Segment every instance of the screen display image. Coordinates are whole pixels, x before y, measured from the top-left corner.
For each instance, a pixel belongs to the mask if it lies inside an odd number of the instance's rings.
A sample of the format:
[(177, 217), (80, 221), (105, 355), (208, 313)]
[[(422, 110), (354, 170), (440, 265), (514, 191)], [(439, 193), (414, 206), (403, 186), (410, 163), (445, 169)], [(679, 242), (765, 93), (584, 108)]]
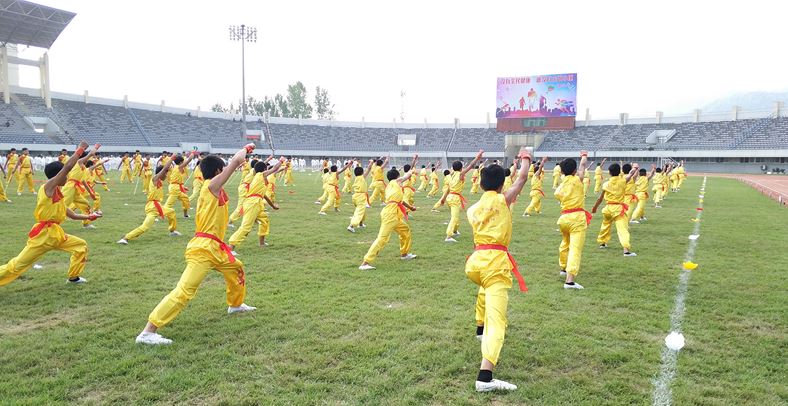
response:
[(505, 119), (518, 118), (547, 117), (572, 117), (576, 115), (577, 73), (545, 75), (497, 78), (497, 92), (496, 117)]

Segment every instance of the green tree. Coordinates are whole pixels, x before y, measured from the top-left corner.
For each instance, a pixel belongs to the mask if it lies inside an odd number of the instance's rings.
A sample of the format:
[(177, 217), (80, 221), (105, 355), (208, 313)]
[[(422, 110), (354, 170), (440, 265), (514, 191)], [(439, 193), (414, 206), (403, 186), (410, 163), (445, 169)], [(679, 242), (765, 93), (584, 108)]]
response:
[(318, 119), (325, 120), (333, 120), (335, 116), (334, 106), (335, 105), (331, 103), (330, 98), (326, 89), (317, 85), (316, 90), (314, 106), (315, 106), (315, 111)]
[(290, 115), (288, 117), (297, 118), (311, 118), (313, 109), (307, 100), (307, 91), (302, 82), (299, 81), (294, 84), (288, 86), (287, 97), (287, 103)]
[(214, 112), (226, 112), (226, 108), (223, 107), (221, 103), (216, 103), (211, 107), (211, 111)]
[(280, 94), (276, 94), (273, 100), (273, 102), (275, 105), (279, 114), (279, 117), (284, 117), (289, 118), (293, 117), (288, 103), (286, 99)]

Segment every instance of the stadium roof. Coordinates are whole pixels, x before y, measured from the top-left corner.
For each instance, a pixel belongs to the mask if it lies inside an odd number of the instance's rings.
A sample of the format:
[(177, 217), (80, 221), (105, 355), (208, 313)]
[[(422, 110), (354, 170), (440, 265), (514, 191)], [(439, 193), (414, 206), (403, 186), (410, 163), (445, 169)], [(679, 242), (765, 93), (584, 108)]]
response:
[(0, 0), (0, 45), (15, 44), (46, 48), (50, 48), (54, 42), (76, 14), (71, 12), (61, 10), (21, 0)]

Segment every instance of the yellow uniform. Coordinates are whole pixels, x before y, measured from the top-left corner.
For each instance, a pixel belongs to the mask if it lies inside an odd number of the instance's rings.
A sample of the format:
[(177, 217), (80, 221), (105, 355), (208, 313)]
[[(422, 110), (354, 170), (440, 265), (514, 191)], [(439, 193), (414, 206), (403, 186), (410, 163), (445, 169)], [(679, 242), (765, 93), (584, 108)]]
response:
[(63, 198), (65, 206), (73, 209), (75, 208), (86, 214), (90, 214), (90, 205), (86, 198), (87, 192), (83, 183), (85, 176), (86, 169), (81, 164), (77, 163), (69, 173), (67, 183), (62, 187)]
[(136, 178), (140, 178), (142, 175), (142, 155), (138, 153), (136, 153), (133, 158), (134, 164), (134, 171), (133, 176)]
[(561, 172), (560, 165), (556, 165), (553, 170), (553, 180), (552, 178), (553, 184), (553, 189), (556, 189), (560, 183), (562, 176)]
[(685, 169), (683, 166), (679, 166), (676, 170), (678, 171), (678, 181), (677, 188), (680, 189), (686, 177), (687, 177)]
[(77, 278), (84, 270), (87, 258), (87, 246), (85, 241), (75, 236), (66, 234), (60, 225), (66, 218), (66, 208), (60, 188), (56, 188), (51, 197), (46, 196), (45, 187), (43, 184), (39, 189), (34, 216), (37, 223), (28, 234), (28, 240), (25, 247), (18, 256), (10, 260), (7, 264), (0, 266), (0, 286), (6, 285), (28, 270), (34, 263), (46, 253), (53, 250), (65, 251), (71, 254), (70, 264), (68, 274), (69, 279)]
[(561, 214), (557, 222), (562, 236), (562, 241), (559, 248), (559, 265), (561, 269), (575, 276), (579, 273), (583, 247), (585, 240), (587, 227), (590, 220), (590, 214), (584, 210), (584, 195), (582, 181), (575, 175), (566, 175), (563, 179), (559, 187), (555, 190), (554, 195), (559, 201), (561, 206)]
[(653, 188), (651, 189), (655, 192), (654, 195), (654, 202), (656, 206), (660, 205), (663, 199), (664, 194), (666, 193), (666, 189), (664, 185), (663, 179), (666, 178), (664, 174), (660, 172), (656, 172), (652, 178)]
[(645, 205), (648, 198), (648, 178), (644, 176), (640, 176), (635, 183), (635, 192), (637, 199), (637, 206), (632, 215), (632, 219), (643, 219), (645, 216)]
[(318, 202), (323, 203), (328, 199), (329, 190), (328, 190), (327, 186), (327, 182), (330, 175), (330, 172), (324, 172), (321, 176), (321, 186), (322, 192), (321, 196), (317, 199)]
[(453, 174), (449, 175), (447, 185), (449, 192), (448, 196), (446, 198), (446, 204), (450, 207), (451, 217), (446, 230), (446, 236), (451, 237), (458, 233), (460, 220), (460, 209), (465, 209), (466, 202), (465, 198), (462, 194), (464, 188), (465, 182), (464, 176), (459, 172), (454, 172)]
[[(415, 189), (416, 178), (412, 175), (409, 179), (403, 182), (403, 201), (409, 204), (410, 206), (415, 207), (415, 195), (416, 187)], [(412, 171), (416, 171), (413, 168)]]
[(366, 222), (366, 210), (369, 205), (369, 194), (367, 193), (368, 187), (366, 180), (364, 176), (356, 176), (352, 187), (353, 193), (352, 201), (355, 207), (354, 213), (351, 219), (350, 226), (354, 228), (358, 227)]
[(382, 167), (375, 164), (371, 170), (372, 180), (371, 184), (372, 192), (370, 199), (370, 203), (374, 203), (376, 199), (380, 199), (381, 201), (385, 198), (384, 193), (386, 189), (386, 184), (384, 180), (384, 172)]
[(163, 182), (160, 180), (151, 186), (147, 198), (147, 202), (145, 208), (145, 219), (141, 225), (124, 236), (124, 239), (128, 241), (135, 239), (150, 229), (157, 217), (168, 220), (168, 231), (173, 233), (177, 228), (177, 223), (175, 211), (170, 207), (162, 206), (160, 203), (164, 196), (163, 187)]
[(251, 182), (254, 176), (254, 171), (250, 169), (251, 165), (246, 161), (242, 167), (242, 180), (238, 187), (238, 200), (236, 208), (230, 216), (229, 219), (233, 223), (243, 216), (243, 204), (250, 188)]
[(284, 184), (287, 186), (290, 186), (294, 184), (292, 173), (292, 162), (288, 160), (286, 164), (285, 176), (285, 180)]
[(270, 174), (267, 178), (267, 186), (266, 193), (267, 197), (272, 201), (270, 202), (276, 202), (276, 175), (274, 174)]
[(18, 182), (17, 191), (18, 193), (22, 193), (24, 186), (26, 185), (31, 193), (36, 193), (33, 185), (32, 170), (32, 159), (27, 155), (22, 154), (19, 158), (19, 167), (17, 181)]
[(598, 244), (605, 244), (611, 240), (611, 226), (615, 224), (616, 229), (619, 240), (622, 246), (626, 251), (630, 251), (630, 237), (628, 229), (628, 220), (626, 214), (628, 207), (624, 202), (626, 186), (626, 179), (622, 176), (612, 176), (603, 186), (604, 196), (606, 204), (602, 211), (602, 225), (597, 240)]
[(107, 184), (105, 176), (106, 173), (104, 165), (101, 160), (96, 158), (94, 162), (95, 162), (94, 167), (94, 171), (95, 179), (103, 183), (102, 186), (105, 191), (109, 191), (110, 190)]
[(94, 167), (90, 169), (86, 169), (84, 178), (86, 184), (88, 188), (88, 193), (93, 200), (92, 211), (101, 211), (101, 195), (95, 190), (96, 178)]
[[(441, 196), (446, 193), (447, 190), (449, 186), (448, 187), (448, 182), (450, 178), (451, 175), (444, 175), (442, 182), (441, 192)], [(436, 211), (437, 211), (440, 206), (441, 206), (440, 199), (434, 204), (434, 205), (432, 209)]]
[(638, 202), (638, 198), (636, 194), (636, 181), (634, 178), (625, 184), (625, 193), (623, 202), (627, 204), (628, 208), (626, 213), (628, 221), (631, 218), (632, 214)]
[(471, 188), (470, 192), (473, 194), (477, 194), (479, 192), (480, 176), (480, 170), (479, 168), (475, 168), (472, 173), (471, 182), (472, 180)]
[(508, 246), (511, 240), (512, 228), (512, 216), (504, 195), (493, 191), (485, 191), (477, 203), (468, 209), (467, 216), (473, 231), (475, 250), (467, 259), (465, 269), (466, 276), (479, 287), (475, 310), (476, 326), (484, 326), (481, 344), (482, 356), (494, 365), (497, 364), (504, 340), (507, 323), (506, 315), (508, 304), (508, 291), (512, 286), (511, 272), (516, 270), (515, 264), (508, 254)]
[(176, 202), (179, 200), (184, 211), (188, 210), (190, 207), (189, 195), (187, 194), (188, 190), (184, 187), (184, 182), (187, 177), (187, 169), (174, 166), (170, 171), (168, 177), (169, 184), (168, 189), (168, 197), (165, 205), (168, 207), (173, 208)]
[(381, 211), (381, 223), (379, 232), (377, 237), (364, 257), (364, 262), (371, 263), (376, 259), (380, 251), (389, 241), (391, 232), (397, 233), (399, 238), (400, 255), (405, 255), (409, 253), (411, 248), (411, 231), (409, 226), (406, 221), (406, 210), (402, 204), (403, 194), (403, 190), (397, 181), (391, 181), (387, 186), (385, 192), (385, 199), (386, 205)]
[(583, 183), (584, 195), (585, 196), (587, 196), (587, 193), (590, 186), (590, 182), (591, 180), (589, 176), (584, 176), (584, 178), (582, 182)]
[(9, 202), (8, 198), (7, 198), (4, 186), (4, 183), (1, 179), (0, 181), (0, 202)]
[(188, 243), (185, 253), (186, 267), (177, 285), (156, 307), (149, 316), (149, 322), (159, 328), (172, 321), (196, 294), (199, 286), (210, 270), (214, 269), (223, 274), (226, 286), (227, 305), (234, 307), (240, 306), (244, 301), (246, 290), (243, 263), (233, 257), (228, 246), (223, 241), (228, 223), (228, 196), (222, 189), (219, 196), (214, 195), (209, 188), (210, 182), (205, 182), (199, 196), (197, 207), (195, 237)]
[(336, 209), (338, 209), (341, 199), (341, 194), (339, 188), (339, 181), (338, 177), (337, 172), (329, 172), (326, 177), (325, 189), (327, 194), (327, 199), (324, 205), (321, 207), (320, 212), (325, 213), (329, 208), (333, 207)]
[(64, 154), (61, 153), (58, 157), (58, 161), (63, 164), (64, 164), (68, 161), (69, 157), (68, 155)]
[(601, 188), (603, 180), (603, 171), (601, 165), (600, 165), (595, 168), (594, 173), (594, 182), (595, 180), (594, 193), (598, 194)]
[(524, 213), (530, 215), (534, 210), (537, 214), (541, 214), (541, 205), (542, 197), (544, 197), (544, 193), (542, 189), (544, 174), (543, 171), (539, 176), (535, 176), (531, 178), (531, 190), (529, 195), (531, 199), (529, 204)]
[(433, 170), (430, 175), (430, 180), (431, 188), (427, 195), (428, 197), (432, 197), (436, 195), (440, 189), (439, 184), (439, 179), (437, 171)]
[[(264, 173), (260, 172), (255, 174), (252, 179), (248, 193), (244, 201), (243, 210), (243, 218), (241, 226), (232, 235), (229, 240), (229, 244), (236, 247), (245, 240), (255, 223), (259, 223), (258, 232), (258, 237), (268, 236), (270, 228), (270, 223), (268, 215), (264, 207), (264, 201), (263, 197), (268, 193), (269, 185)], [(272, 173), (271, 177), (276, 177)]]
[(199, 164), (195, 166), (193, 173), (192, 188), (192, 193), (189, 197), (190, 202), (191, 201), (198, 197), (200, 192), (202, 188), (202, 184), (204, 183), (204, 178), (200, 168)]
[(130, 184), (132, 182), (131, 165), (131, 159), (126, 156), (121, 158), (121, 172), (120, 183), (123, 183), (124, 180), (128, 180)]
[(7, 156), (6, 171), (6, 180), (10, 186), (11, 180), (15, 180), (15, 175), (14, 171), (19, 158), (19, 155), (16, 153), (11, 153)]
[(352, 171), (352, 167), (349, 167), (344, 173), (344, 184), (342, 189), (342, 193), (350, 193), (352, 189), (353, 177)]
[(153, 169), (149, 159), (145, 159), (143, 162), (143, 171), (142, 175), (143, 183), (143, 190), (146, 194), (149, 193), (152, 188)]
[(678, 187), (679, 176), (678, 173), (678, 168), (674, 168), (670, 173), (669, 178), (669, 182), (671, 190), (675, 192), (675, 191)]
[(420, 184), (418, 188), (419, 191), (424, 191), (426, 190), (428, 185), (429, 185), (429, 179), (428, 172), (426, 167), (422, 168), (419, 173), (420, 183)]

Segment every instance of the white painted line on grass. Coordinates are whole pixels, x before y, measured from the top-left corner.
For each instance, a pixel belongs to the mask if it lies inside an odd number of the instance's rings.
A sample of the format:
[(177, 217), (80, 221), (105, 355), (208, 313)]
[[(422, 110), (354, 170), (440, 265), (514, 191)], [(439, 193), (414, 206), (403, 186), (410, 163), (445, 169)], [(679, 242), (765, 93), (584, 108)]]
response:
[[(672, 394), (671, 385), (676, 375), (678, 356), (678, 350), (670, 349), (667, 345), (662, 348), (661, 359), (661, 364), (659, 377), (654, 380), (653, 405), (658, 406), (666, 406), (672, 404)], [(685, 301), (687, 293), (687, 286), (691, 271), (681, 269), (679, 276), (679, 282), (675, 299), (673, 311), (670, 316), (670, 331), (669, 335), (682, 334), (682, 348), (683, 346), (682, 322), (685, 311)], [(693, 259), (697, 243), (697, 239), (690, 239), (684, 262), (691, 262)], [(696, 221), (692, 235), (699, 235), (700, 225), (700, 219), (703, 211), (698, 209), (696, 216)], [(706, 181), (706, 177), (704, 177), (701, 189), (705, 189)], [(698, 207), (702, 208), (704, 204), (700, 203)]]

